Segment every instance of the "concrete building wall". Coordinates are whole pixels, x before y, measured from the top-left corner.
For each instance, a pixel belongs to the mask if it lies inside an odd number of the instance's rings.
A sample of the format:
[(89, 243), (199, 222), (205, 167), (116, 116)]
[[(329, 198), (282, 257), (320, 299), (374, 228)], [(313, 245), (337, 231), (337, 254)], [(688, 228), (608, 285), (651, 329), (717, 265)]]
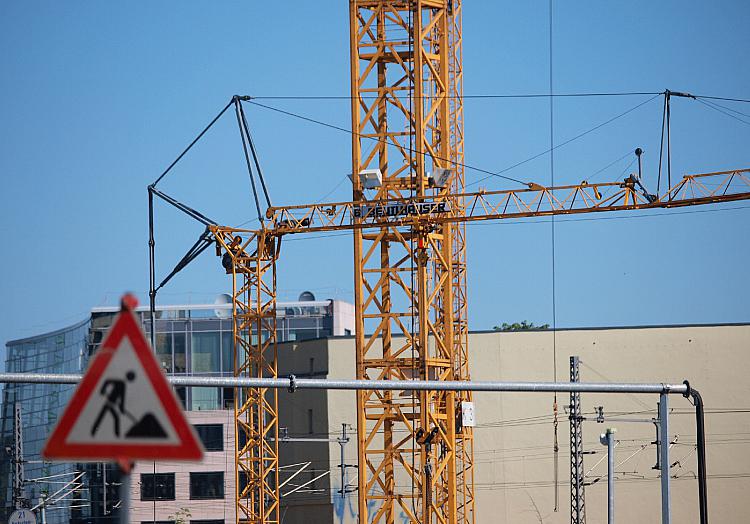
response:
[[(217, 411), (192, 411), (186, 412), (190, 424), (223, 424), (223, 451), (206, 452), (203, 461), (199, 463), (191, 463), (167, 461), (161, 462), (137, 462), (131, 476), (131, 508), (129, 518), (131, 523), (172, 520), (167, 517), (176, 515), (183, 508), (189, 509), (191, 515), (187, 520), (218, 520), (228, 523), (235, 522), (235, 508), (234, 504), (235, 482), (234, 449), (234, 412), (227, 410)], [(220, 471), (224, 473), (224, 499), (190, 500), (190, 472), (215, 472)], [(175, 500), (141, 501), (141, 474), (175, 473)]]
[[(750, 510), (743, 502), (743, 495), (750, 492), (750, 387), (746, 374), (750, 357), (750, 325), (732, 326), (558, 330), (554, 345), (552, 331), (472, 333), (469, 342), (473, 380), (552, 381), (556, 372), (559, 381), (569, 380), (569, 356), (581, 356), (581, 380), (591, 382), (680, 382), (687, 378), (704, 396), (707, 412), (709, 495), (712, 522), (750, 522)], [(558, 483), (555, 489), (553, 441), (553, 394), (475, 394), (477, 426), (475, 430), (475, 475), (477, 522), (554, 523), (570, 523), (569, 443), (568, 394), (558, 394)], [(587, 475), (586, 502), (588, 523), (606, 522), (606, 450), (597, 439), (606, 427), (616, 427), (616, 515), (619, 522), (655, 522), (660, 518), (659, 473), (651, 468), (656, 461), (654, 424), (617, 421), (624, 418), (650, 419), (656, 416), (656, 395), (582, 395), (583, 413), (592, 418), (595, 406), (603, 406), (606, 422), (584, 421), (585, 463)], [(673, 522), (698, 523), (694, 410), (686, 399), (673, 395), (670, 400), (671, 471)], [(331, 438), (340, 433), (341, 423), (356, 423), (355, 398), (352, 392), (331, 391), (310, 393), (302, 391), (281, 396), (282, 417), (294, 431), (306, 422), (298, 414), (284, 419), (291, 399), (293, 411), (313, 409), (320, 428), (326, 427)], [(280, 360), (299, 371), (310, 356), (327, 352), (328, 377), (355, 378), (354, 338), (335, 338), (280, 349)], [(339, 443), (330, 442), (326, 458), (331, 468), (329, 502), (335, 522), (356, 522), (356, 493), (340, 496)], [(356, 444), (354, 438), (345, 447), (345, 463), (356, 464)], [(294, 454), (294, 462), (319, 454), (309, 447)], [(328, 406), (318, 419), (318, 402)], [(356, 469), (347, 472), (356, 486)], [(555, 491), (559, 505), (555, 512)]]

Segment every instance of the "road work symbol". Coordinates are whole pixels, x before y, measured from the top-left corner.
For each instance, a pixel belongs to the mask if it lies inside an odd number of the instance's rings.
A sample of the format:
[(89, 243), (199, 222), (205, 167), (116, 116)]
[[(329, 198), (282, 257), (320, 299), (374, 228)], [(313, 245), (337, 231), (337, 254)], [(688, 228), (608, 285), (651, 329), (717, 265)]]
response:
[(203, 451), (191, 427), (187, 422), (178, 401), (145, 338), (131, 309), (124, 306), (91, 362), (89, 367), (44, 448), (43, 453), (44, 458), (86, 461), (153, 459), (174, 460), (200, 460)]
[[(106, 401), (99, 413), (90, 434), (95, 435), (106, 414), (110, 414), (113, 421), (115, 436), (120, 437), (120, 414), (126, 415), (132, 423), (131, 427), (125, 434), (125, 438), (142, 437), (167, 438), (166, 433), (152, 413), (146, 413), (139, 421), (125, 408), (126, 380), (107, 379), (100, 389), (99, 394), (106, 397)], [(125, 379), (132, 383), (136, 376), (133, 370), (126, 372)]]

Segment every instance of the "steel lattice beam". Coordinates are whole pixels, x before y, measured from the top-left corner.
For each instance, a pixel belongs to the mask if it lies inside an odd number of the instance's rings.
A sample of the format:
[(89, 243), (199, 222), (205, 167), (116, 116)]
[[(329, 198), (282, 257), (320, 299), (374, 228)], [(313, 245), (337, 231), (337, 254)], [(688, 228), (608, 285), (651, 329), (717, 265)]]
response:
[[(445, 196), (459, 187), (454, 175), (443, 188), (434, 188), (429, 176), (440, 168), (450, 168), (457, 155), (451, 150), (462, 131), (451, 125), (450, 89), (460, 89), (454, 64), (453, 86), (449, 72), (451, 38), (461, 37), (449, 28), (454, 22), (448, 2), (442, 1), (350, 1), (351, 52), (354, 202), (380, 205), (397, 198)], [(454, 244), (454, 224), (385, 224), (371, 231), (355, 230), (355, 283), (357, 379), (421, 379), (453, 380), (463, 367), (454, 347), (462, 335), (454, 336), (456, 306), (459, 314), (465, 311), (453, 298), (457, 292), (465, 298), (464, 283), (454, 277), (454, 261), (463, 262), (463, 241)], [(373, 390), (358, 392), (359, 508), (361, 522), (390, 523), (406, 518), (409, 522), (457, 522), (456, 393), (448, 391), (383, 392)], [(357, 175), (367, 169), (378, 169), (383, 176), (379, 187), (367, 191)]]
[[(235, 376), (253, 378), (277, 378), (276, 309), (276, 262), (278, 250), (277, 239), (260, 232), (242, 236), (232, 229), (212, 226), (211, 230), (217, 242), (217, 254), (223, 257), (222, 264), (232, 279), (232, 308)], [(235, 388), (235, 405), (236, 521), (251, 524), (277, 524), (279, 520), (278, 403), (276, 389), (256, 387)]]

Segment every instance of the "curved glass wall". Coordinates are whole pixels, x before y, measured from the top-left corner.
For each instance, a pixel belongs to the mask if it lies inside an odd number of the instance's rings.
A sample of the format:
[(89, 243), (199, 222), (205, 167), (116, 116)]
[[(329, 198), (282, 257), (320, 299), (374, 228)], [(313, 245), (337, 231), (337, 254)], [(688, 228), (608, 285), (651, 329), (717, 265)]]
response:
[[(16, 403), (20, 403), (23, 439), (24, 474), (27, 481), (21, 496), (33, 505), (38, 503), (42, 493), (53, 494), (76, 477), (76, 465), (65, 463), (41, 463), (41, 452), (46, 440), (74, 389), (75, 385), (41, 384), (7, 384), (4, 390), (0, 428), (3, 450), (14, 449), (14, 412)], [(45, 373), (78, 373), (85, 367), (88, 356), (89, 321), (87, 320), (67, 328), (54, 332), (7, 343), (6, 371), (17, 373), (34, 372)], [(11, 454), (0, 462), (0, 521), (5, 522), (9, 515), (2, 515), (13, 502), (12, 473), (15, 466), (14, 458)], [(83, 515), (80, 509), (71, 508), (73, 498), (88, 499), (87, 493), (77, 492), (67, 497), (68, 503), (51, 505), (46, 512), (46, 519), (49, 524), (66, 523)], [(46, 479), (38, 482), (27, 482), (33, 479)]]

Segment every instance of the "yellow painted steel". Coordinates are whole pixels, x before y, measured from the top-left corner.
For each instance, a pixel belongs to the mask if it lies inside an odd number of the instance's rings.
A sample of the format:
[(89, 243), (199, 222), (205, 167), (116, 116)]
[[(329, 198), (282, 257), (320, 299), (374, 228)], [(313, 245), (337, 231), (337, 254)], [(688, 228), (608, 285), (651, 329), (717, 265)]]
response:
[[(542, 216), (679, 207), (750, 199), (750, 173), (748, 169), (685, 176), (662, 196), (648, 195), (634, 174), (621, 181), (548, 187), (533, 183), (515, 190), (465, 192), (461, 0), (349, 0), (350, 27), (353, 197), (351, 201), (268, 208), (267, 221), (259, 231), (216, 226), (211, 228), (226, 270), (232, 277), (236, 376), (275, 377), (277, 373), (276, 338), (276, 264), (283, 235), (325, 231), (352, 230), (354, 239), (356, 373), (357, 379), (396, 379), (469, 380), (467, 305), (466, 227), (469, 222)], [(471, 392), (357, 391), (358, 501), (359, 523), (475, 524), (474, 502), (473, 433), (461, 424), (461, 403), (471, 401)], [(237, 522), (279, 523), (277, 392), (247, 387), (235, 397), (237, 448)], [(358, 173), (378, 169), (383, 181), (367, 189)], [(449, 169), (443, 182), (438, 175)]]
[[(404, 227), (421, 223), (469, 223), (479, 221), (511, 219), (556, 215), (566, 215), (600, 212), (673, 208), (750, 199), (750, 168), (712, 173), (686, 175), (663, 194), (648, 198), (639, 187), (633, 174), (620, 181), (591, 184), (584, 181), (579, 184), (546, 187), (531, 182), (526, 188), (491, 191), (482, 190), (460, 194), (441, 194), (434, 197), (394, 197), (388, 200), (387, 206), (397, 207), (401, 210), (410, 205), (415, 207), (401, 214), (388, 216), (385, 209), (372, 206), (364, 207), (362, 201), (353, 201), (268, 208), (267, 215), (274, 223), (274, 234), (281, 234), (375, 228), (387, 225)], [(462, 202), (464, 209), (461, 216), (440, 212), (435, 204), (444, 203), (446, 208), (456, 205), (456, 201)], [(419, 204), (429, 205), (433, 212), (420, 214)]]
[[(354, 205), (382, 206), (405, 198), (432, 199), (460, 188), (454, 173), (441, 188), (432, 183), (440, 168), (450, 169), (458, 156), (452, 150), (460, 131), (451, 120), (451, 108), (456, 113), (461, 98), (454, 99), (451, 107), (451, 89), (460, 89), (458, 71), (448, 64), (457, 57), (449, 49), (460, 33), (449, 1), (380, 1), (350, 0), (350, 33), (353, 143), (352, 162)], [(461, 367), (454, 334), (454, 294), (465, 297), (465, 282), (454, 281), (454, 260), (464, 261), (464, 243), (454, 243), (456, 224), (416, 220), (405, 225), (383, 222), (371, 230), (356, 229), (354, 233), (357, 373), (358, 379), (426, 379), (453, 380)], [(361, 523), (422, 522), (457, 522), (457, 468), (456, 439), (457, 395), (453, 392), (384, 392), (370, 390), (358, 392), (359, 516)], [(382, 180), (378, 187), (367, 189), (357, 175), (367, 170), (379, 170)], [(447, 213), (460, 219), (461, 207), (453, 207)], [(366, 217), (354, 218), (354, 223), (366, 224)]]
[[(423, 194), (412, 196), (395, 189), (381, 198), (364, 198), (365, 191), (355, 179), (355, 195), (362, 195), (355, 201), (268, 208), (265, 228), (259, 231), (219, 226), (211, 228), (224, 264), (233, 281), (233, 311), (237, 376), (276, 377), (276, 264), (283, 235), (323, 231), (354, 231), (356, 279), (355, 300), (358, 378), (392, 378), (469, 379), (465, 319), (465, 262), (460, 253), (465, 247), (461, 227), (470, 222), (555, 215), (676, 208), (750, 199), (750, 168), (685, 176), (661, 196), (646, 195), (633, 174), (621, 181), (548, 187), (532, 183), (525, 189), (460, 193), (427, 187)], [(474, 522), (472, 434), (456, 425), (461, 402), (471, 398), (457, 394), (357, 391), (360, 460), (359, 481), (365, 488), (358, 504), (364, 522), (386, 522), (405, 515), (413, 522)], [(246, 444), (236, 454), (238, 477), (237, 507), (238, 522), (277, 523), (279, 507), (278, 478), (278, 413), (275, 393), (250, 388), (241, 392), (235, 403), (238, 436), (242, 431)], [(389, 216), (382, 207), (394, 206), (405, 213)], [(427, 446), (424, 437), (434, 430), (434, 437)], [(404, 336), (401, 343), (394, 344), (394, 335)], [(452, 211), (440, 212), (439, 202)], [(252, 335), (267, 332), (267, 338)]]
[[(235, 376), (258, 378), (277, 377), (276, 310), (276, 283), (275, 268), (280, 239), (264, 232), (239, 232), (231, 228), (211, 227), (217, 246), (217, 255), (222, 256), (222, 264), (232, 279), (232, 306)], [(251, 524), (278, 524), (280, 515), (278, 443), (278, 409), (277, 390), (262, 388), (241, 388), (235, 390), (234, 407), (235, 411), (236, 521)]]

